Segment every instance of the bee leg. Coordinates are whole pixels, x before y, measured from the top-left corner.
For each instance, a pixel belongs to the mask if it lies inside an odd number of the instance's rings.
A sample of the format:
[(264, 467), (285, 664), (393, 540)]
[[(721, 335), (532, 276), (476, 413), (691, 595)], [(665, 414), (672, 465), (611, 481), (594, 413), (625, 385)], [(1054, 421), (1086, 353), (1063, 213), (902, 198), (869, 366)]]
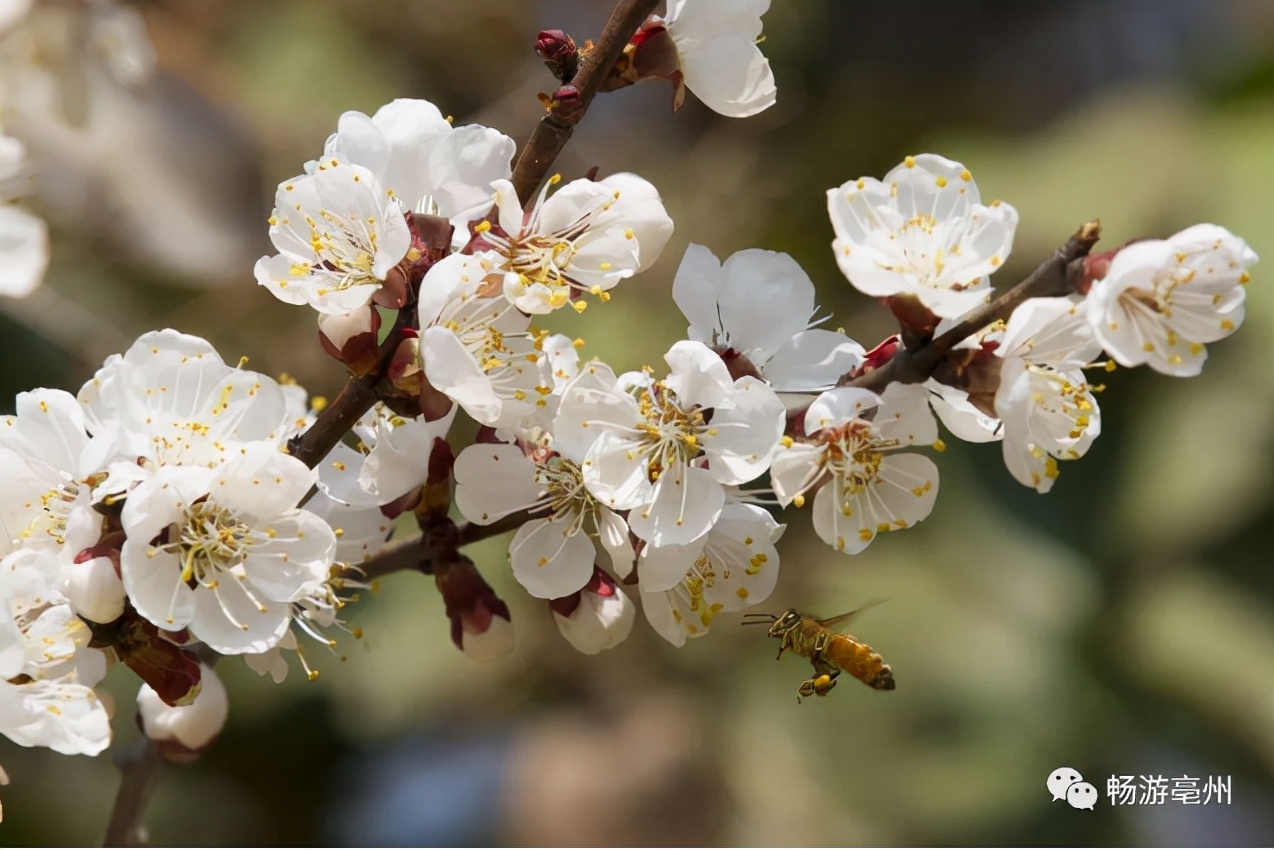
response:
[(822, 672), (815, 676), (802, 682), (798, 689), (798, 703), (802, 702), (802, 697), (808, 697), (812, 695), (825, 696), (836, 686), (839, 669), (831, 672)]
[(814, 693), (820, 696), (825, 696), (837, 685), (837, 677), (839, 670), (831, 674), (824, 673), (812, 680), (812, 686)]
[(778, 652), (776, 656), (776, 660), (780, 660), (783, 653), (792, 647), (790, 633), (784, 633)]

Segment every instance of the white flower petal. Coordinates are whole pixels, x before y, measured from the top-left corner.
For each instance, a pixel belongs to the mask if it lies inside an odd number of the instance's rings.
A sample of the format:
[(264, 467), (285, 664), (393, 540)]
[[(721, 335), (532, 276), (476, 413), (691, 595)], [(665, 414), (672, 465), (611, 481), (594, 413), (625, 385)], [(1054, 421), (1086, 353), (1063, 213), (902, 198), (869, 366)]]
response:
[(841, 377), (862, 365), (865, 353), (862, 346), (842, 333), (820, 329), (809, 329), (796, 334), (779, 346), (772, 357), (764, 366), (765, 378), (777, 392), (800, 393), (821, 392), (832, 388)]
[(716, 407), (729, 395), (734, 384), (724, 363), (718, 355), (702, 343), (691, 341), (681, 341), (673, 345), (665, 355), (665, 361), (669, 364), (670, 374), (663, 383), (675, 392), (684, 407), (695, 405), (705, 408)]
[(555, 519), (533, 520), (520, 527), (509, 547), (510, 561), (514, 576), (530, 595), (545, 599), (564, 597), (584, 587), (592, 576), (596, 552), (591, 540), (575, 526), (573, 517), (567, 516)]
[(673, 467), (665, 471), (655, 484), (651, 503), (629, 514), (629, 526), (637, 536), (656, 546), (663, 546), (687, 543), (706, 533), (719, 516), (724, 503), (724, 490), (709, 471), (692, 467)]
[(603, 431), (589, 449), (585, 458), (583, 469), (583, 479), (589, 490), (606, 506), (616, 510), (626, 510), (650, 503), (654, 497), (653, 486), (648, 478), (645, 459), (638, 454), (640, 445), (614, 432)]
[(793, 443), (776, 451), (770, 470), (771, 485), (781, 505), (785, 507), (808, 489), (821, 476), (826, 446), (807, 443)]
[(201, 663), (200, 690), (192, 704), (185, 706), (168, 706), (149, 685), (143, 684), (137, 696), (138, 715), (145, 735), (153, 741), (176, 741), (190, 750), (200, 750), (209, 745), (220, 733), (228, 716), (228, 696), (224, 685), (213, 669)]
[(785, 407), (773, 391), (764, 382), (748, 376), (736, 381), (727, 403), (716, 406), (703, 447), (709, 461), (709, 468), (714, 478), (724, 484), (743, 484), (761, 475), (768, 467), (785, 425)]
[(628, 524), (623, 518), (607, 508), (599, 506), (597, 510), (596, 519), (598, 529), (599, 541), (610, 557), (614, 573), (622, 580), (632, 573), (635, 559), (635, 552), (630, 538)]
[(466, 519), (480, 525), (487, 525), (513, 512), (525, 509), (541, 501), (544, 487), (536, 481), (536, 464), (516, 445), (478, 443), (465, 448), (455, 460), (454, 475), (456, 483), (455, 498), (457, 508)]
[(721, 321), (718, 311), (719, 294), (723, 279), (721, 262), (710, 250), (703, 246), (691, 243), (687, 248), (673, 281), (673, 298), (678, 307), (689, 321), (688, 338), (709, 345), (715, 345), (720, 331)]
[(228, 655), (264, 652), (277, 645), (291, 622), (289, 605), (283, 602), (259, 603), (245, 585), (247, 581), (225, 577), (215, 591), (195, 593), (195, 612), (190, 624), (191, 632), (215, 651)]

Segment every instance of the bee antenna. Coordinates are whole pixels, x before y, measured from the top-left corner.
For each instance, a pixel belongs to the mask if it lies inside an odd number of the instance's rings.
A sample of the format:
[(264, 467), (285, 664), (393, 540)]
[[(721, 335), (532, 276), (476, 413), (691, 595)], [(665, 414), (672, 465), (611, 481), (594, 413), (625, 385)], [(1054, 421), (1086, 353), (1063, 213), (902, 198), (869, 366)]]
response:
[(775, 615), (766, 613), (754, 612), (752, 613), (744, 613), (743, 618), (742, 625), (761, 625), (774, 622), (779, 618)]

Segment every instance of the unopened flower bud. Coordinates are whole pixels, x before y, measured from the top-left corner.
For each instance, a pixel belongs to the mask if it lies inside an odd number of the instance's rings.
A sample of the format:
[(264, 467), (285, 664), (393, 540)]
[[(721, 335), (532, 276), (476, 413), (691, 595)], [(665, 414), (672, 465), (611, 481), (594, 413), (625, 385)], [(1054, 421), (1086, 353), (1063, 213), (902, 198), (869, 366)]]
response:
[(415, 396), (420, 393), (423, 385), (424, 374), (421, 365), (420, 340), (414, 331), (404, 331), (404, 337), (396, 349), (386, 374), (395, 388), (410, 396)]
[(870, 373), (881, 367), (892, 358), (901, 346), (901, 338), (899, 334), (893, 334), (882, 341), (865, 354), (864, 361), (855, 376)]
[(73, 563), (64, 565), (59, 575), (59, 589), (69, 602), (76, 614), (95, 623), (111, 623), (123, 614), (125, 607), (125, 591), (118, 570), (118, 549), (102, 554), (97, 554), (94, 549), (86, 549), (77, 556)]
[(635, 607), (631, 601), (606, 573), (595, 567), (593, 577), (583, 589), (567, 597), (550, 601), (549, 605), (560, 632), (575, 649), (586, 654), (595, 654), (614, 647), (626, 639), (632, 628), (635, 617)]
[(184, 629), (178, 632), (163, 632), (130, 609), (109, 632), (110, 644), (120, 659), (149, 686), (153, 689), (162, 701), (171, 706), (187, 706), (193, 703), (201, 690), (201, 667), (195, 654), (182, 646), (190, 640), (189, 633)]
[(467, 655), (477, 661), (492, 661), (508, 653), (513, 648), (514, 640), (509, 609), (477, 571), (472, 561), (461, 555), (434, 565), (435, 582), (444, 600), (447, 615), (451, 622), (451, 635), (454, 643)]
[(370, 305), (366, 305), (347, 314), (336, 315), (320, 313), (318, 321), (321, 345), (330, 356), (347, 365), (355, 375), (368, 374), (377, 364), (377, 338), (381, 323), (380, 313)]
[(579, 89), (572, 85), (564, 85), (551, 95), (540, 95), (541, 101), (547, 110), (552, 112), (560, 120), (568, 120), (571, 124), (583, 114), (584, 106), (583, 98)]
[(579, 52), (575, 41), (562, 30), (544, 30), (539, 33), (535, 47), (536, 53), (542, 58), (549, 69), (560, 82), (566, 83), (573, 79), (578, 69)]
[(175, 707), (167, 704), (147, 685), (142, 686), (137, 699), (139, 720), (144, 734), (156, 744), (161, 756), (170, 761), (182, 762), (192, 760), (212, 743), (224, 727), (228, 714), (228, 697), (224, 686), (211, 668), (201, 663), (201, 690), (192, 705)]
[(479, 603), (466, 615), (461, 618), (462, 632), (460, 647), (467, 656), (476, 661), (485, 663), (494, 661), (506, 655), (513, 649), (515, 638), (511, 622), (507, 617), (507, 608), (502, 601), (497, 600), (502, 611), (487, 609), (485, 603)]

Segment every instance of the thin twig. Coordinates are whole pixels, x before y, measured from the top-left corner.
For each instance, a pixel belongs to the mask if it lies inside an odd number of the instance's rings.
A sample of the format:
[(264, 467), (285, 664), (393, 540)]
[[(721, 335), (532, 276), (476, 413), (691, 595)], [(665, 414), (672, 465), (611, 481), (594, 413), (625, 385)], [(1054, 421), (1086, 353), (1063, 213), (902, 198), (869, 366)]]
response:
[(553, 105), (537, 125), (524, 145), (513, 170), (512, 181), (519, 199), (525, 204), (529, 200), (572, 135), (574, 126), (582, 119), (602, 83), (618, 60), (628, 42), (641, 24), (655, 9), (659, 0), (618, 0), (594, 50), (583, 56), (578, 72), (568, 85), (577, 90), (578, 96)]
[[(369, 581), (397, 572), (406, 570), (429, 571), (437, 553), (433, 552), (426, 537), (422, 536), (389, 544), (379, 552), (358, 566)], [(472, 523), (460, 523), (455, 540), (457, 546), (464, 546), (500, 535), (516, 529), (531, 518), (525, 511), (520, 511), (487, 525), (480, 525)]]
[(289, 452), (312, 469), (321, 461), (365, 413), (373, 407), (377, 400), (375, 385), (379, 379), (376, 375), (351, 376), (333, 402), (323, 409), (314, 423), (305, 432), (294, 439), (289, 445)]
[(141, 820), (152, 790), (160, 762), (160, 758), (154, 744), (147, 738), (143, 738), (137, 745), (116, 755), (115, 763), (121, 774), (120, 784), (103, 843), (104, 847), (132, 847), (141, 846), (145, 843), (141, 830)]

